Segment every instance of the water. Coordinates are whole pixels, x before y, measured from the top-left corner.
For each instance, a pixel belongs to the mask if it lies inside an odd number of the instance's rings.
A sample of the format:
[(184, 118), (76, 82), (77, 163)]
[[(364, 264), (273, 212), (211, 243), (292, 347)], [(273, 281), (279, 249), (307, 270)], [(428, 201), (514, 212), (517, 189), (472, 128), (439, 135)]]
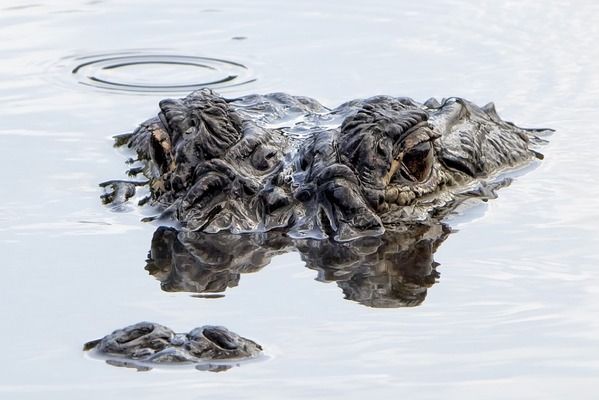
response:
[[(150, 1), (58, 1), (39, 3), (4, 0), (0, 5), (0, 91), (3, 200), (0, 210), (0, 242), (5, 256), (1, 284), (3, 363), (0, 385), (1, 398), (221, 398), (349, 398), (407, 396), (414, 399), (487, 398), (594, 398), (599, 370), (599, 305), (597, 169), (599, 90), (599, 47), (599, 5), (590, 1), (467, 2), (435, 0), (424, 5), (413, 2), (304, 2), (298, 3), (207, 1), (197, 4)], [(547, 159), (517, 177), (511, 186), (501, 190), (499, 199), (473, 207), (449, 222), (458, 232), (450, 235), (433, 255), (441, 275), (419, 307), (372, 308), (344, 298), (340, 287), (305, 265), (298, 253), (278, 254), (258, 272), (245, 274), (219, 298), (198, 298), (184, 292), (164, 292), (143, 267), (156, 225), (139, 223), (141, 212), (116, 213), (100, 204), (98, 182), (123, 175), (125, 155), (111, 148), (110, 135), (127, 131), (156, 112), (158, 99), (186, 94), (188, 86), (208, 83), (229, 96), (279, 90), (314, 97), (331, 107), (349, 99), (383, 93), (424, 100), (432, 96), (461, 96), (482, 104), (494, 100), (501, 116), (525, 126), (548, 126), (558, 130), (544, 150)], [(220, 373), (162, 370), (143, 372), (113, 367), (87, 357), (80, 349), (84, 342), (140, 320), (153, 320), (182, 332), (206, 323), (223, 325), (264, 345), (270, 359)], [(118, 69), (95, 63), (81, 73), (72, 73), (85, 56), (97, 61), (117, 54)], [(181, 57), (193, 57), (193, 63), (180, 65)], [(109, 83), (89, 85), (92, 76)], [(213, 83), (233, 75), (228, 85)], [(209, 60), (224, 60), (229, 64), (205, 64)], [(170, 57), (180, 64), (164, 64)]]
[[(80, 84), (110, 90), (115, 90), (131, 92), (164, 92), (191, 91), (207, 87), (217, 90), (249, 83), (254, 79), (244, 77), (247, 73), (247, 66), (231, 61), (212, 58), (171, 54), (160, 54), (138, 52), (117, 53), (76, 57), (69, 61), (74, 64), (71, 73), (77, 76)], [(165, 77), (167, 82), (160, 83)], [(203, 78), (198, 81), (198, 76)], [(174, 68), (169, 71), (168, 67)]]

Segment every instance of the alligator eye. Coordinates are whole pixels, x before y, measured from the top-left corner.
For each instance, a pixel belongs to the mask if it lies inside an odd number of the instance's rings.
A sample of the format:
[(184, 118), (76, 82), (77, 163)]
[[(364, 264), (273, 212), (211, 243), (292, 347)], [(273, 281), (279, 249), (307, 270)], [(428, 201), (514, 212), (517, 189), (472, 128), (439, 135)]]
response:
[(413, 182), (422, 182), (428, 178), (431, 172), (433, 162), (432, 147), (431, 143), (427, 141), (419, 144), (410, 149), (402, 158), (401, 174), (404, 178)]

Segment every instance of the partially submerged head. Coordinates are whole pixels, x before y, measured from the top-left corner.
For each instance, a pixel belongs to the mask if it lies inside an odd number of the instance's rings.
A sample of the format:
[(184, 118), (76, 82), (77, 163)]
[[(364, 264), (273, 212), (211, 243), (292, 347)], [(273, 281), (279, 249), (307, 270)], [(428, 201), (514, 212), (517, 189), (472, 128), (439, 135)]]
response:
[(421, 104), (410, 99), (381, 96), (347, 103), (330, 112), (294, 100), (292, 96), (270, 95), (226, 100), (212, 92), (204, 90), (193, 93), (184, 99), (162, 101), (159, 117), (145, 122), (129, 141), (148, 165), (143, 171), (149, 177), (153, 203), (166, 207), (187, 229), (214, 232), (226, 230), (236, 233), (284, 229), (297, 236), (332, 237), (341, 241), (384, 233), (386, 223), (421, 221), (442, 208), (449, 208), (459, 191), (472, 189), (472, 185), (502, 170), (533, 158), (536, 153), (528, 147), (534, 131), (522, 129), (500, 119), (492, 106), (479, 107), (462, 99), (450, 99), (440, 103), (433, 101)]

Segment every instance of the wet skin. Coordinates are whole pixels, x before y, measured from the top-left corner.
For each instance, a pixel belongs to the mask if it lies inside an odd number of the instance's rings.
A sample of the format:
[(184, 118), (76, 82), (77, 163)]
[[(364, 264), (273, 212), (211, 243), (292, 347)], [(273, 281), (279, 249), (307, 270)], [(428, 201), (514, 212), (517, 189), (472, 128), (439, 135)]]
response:
[[(132, 148), (137, 156), (128, 175), (143, 175), (147, 180), (102, 182), (104, 202), (118, 207), (135, 195), (137, 187), (148, 186), (149, 195), (139, 201), (162, 210), (157, 217), (177, 219), (181, 230), (160, 227), (155, 234), (146, 268), (162, 281), (163, 289), (213, 293), (237, 284), (240, 273), (263, 268), (273, 255), (297, 249), (309, 268), (319, 270), (322, 280), (335, 279), (348, 298), (375, 308), (420, 305), (438, 276), (432, 255), (450, 231), (440, 221), (466, 198), (494, 199), (496, 189), (510, 182), (498, 177), (501, 172), (543, 157), (533, 148), (545, 142), (538, 137), (551, 131), (546, 129), (524, 129), (500, 119), (491, 103), (481, 108), (459, 97), (422, 103), (406, 98), (383, 96), (351, 101), (331, 110), (309, 98), (278, 93), (226, 99), (208, 90), (197, 91), (182, 99), (161, 101), (159, 115), (143, 123), (134, 133), (117, 136), (117, 145)], [(254, 357), (262, 347), (221, 327), (201, 327), (181, 336), (155, 323), (141, 323), (118, 330), (100, 340), (89, 342), (86, 348), (111, 357), (106, 361), (114, 365), (148, 369), (147, 363), (196, 363), (199, 367), (205, 361)]]
[[(204, 326), (196, 328), (185, 334), (178, 334), (166, 327), (156, 323), (148, 322), (142, 322), (119, 329), (100, 339), (88, 342), (84, 346), (84, 350), (88, 351), (93, 350), (98, 355), (105, 357), (110, 365), (136, 368), (141, 371), (151, 369), (151, 365), (158, 364), (164, 365), (173, 364), (190, 364), (195, 365), (197, 369), (210, 370), (217, 372), (230, 368), (233, 364), (227, 362), (253, 358), (259, 355), (262, 351), (262, 347), (253, 341), (240, 336), (223, 327), (215, 326)], [(213, 365), (209, 362), (218, 362)]]
[(332, 238), (338, 242), (379, 235), (399, 224), (437, 222), (466, 197), (493, 198), (495, 189), (507, 183), (496, 178), (501, 172), (542, 157), (533, 147), (543, 142), (538, 136), (551, 131), (546, 129), (523, 129), (501, 119), (491, 104), (481, 108), (459, 97), (418, 103), (411, 99), (383, 96), (351, 101), (331, 110), (312, 99), (279, 93), (226, 99), (208, 90), (200, 90), (182, 99), (161, 101), (159, 115), (145, 122), (133, 133), (117, 137), (117, 144), (127, 146), (137, 152), (130, 175), (144, 174), (146, 181), (109, 181), (102, 184), (105, 188), (104, 202), (118, 205), (135, 195), (136, 186), (148, 185), (150, 195), (141, 201), (162, 209), (161, 217), (175, 218), (186, 231), (247, 233), (281, 230), (293, 238)]

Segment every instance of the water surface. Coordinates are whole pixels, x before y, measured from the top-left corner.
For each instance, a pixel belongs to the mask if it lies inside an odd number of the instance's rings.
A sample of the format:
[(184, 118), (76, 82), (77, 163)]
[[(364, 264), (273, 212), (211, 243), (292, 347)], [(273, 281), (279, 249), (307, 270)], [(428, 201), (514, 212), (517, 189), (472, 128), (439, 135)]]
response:
[[(0, 4), (0, 116), (1, 169), (4, 173), (3, 201), (0, 210), (0, 242), (5, 256), (2, 281), (3, 357), (0, 391), (2, 398), (121, 398), (236, 399), (408, 397), (413, 399), (494, 398), (593, 398), (599, 386), (599, 304), (597, 170), (599, 99), (599, 4), (589, 1), (468, 2), (436, 0), (423, 5), (412, 2), (278, 2), (205, 1), (200, 3), (144, 1), (58, 1), (37, 3), (9, 0)], [(229, 96), (278, 91), (311, 96), (332, 107), (349, 99), (378, 94), (409, 96), (421, 101), (431, 97), (461, 96), (481, 104), (494, 100), (501, 116), (527, 127), (550, 126), (558, 131), (544, 150), (546, 159), (518, 175), (511, 186), (501, 190), (499, 199), (472, 208), (448, 221), (458, 232), (447, 236), (434, 255), (440, 279), (426, 290), (426, 298), (415, 307), (374, 308), (354, 299), (323, 270), (307, 268), (299, 252), (276, 253), (259, 271), (245, 273), (218, 298), (192, 296), (189, 292), (161, 290), (160, 282), (148, 274), (145, 261), (157, 225), (139, 223), (143, 211), (115, 212), (100, 204), (98, 182), (123, 175), (127, 155), (112, 148), (111, 135), (126, 132), (156, 112), (160, 98), (184, 95), (191, 86), (206, 84)], [(271, 359), (218, 373), (163, 370), (144, 372), (112, 367), (84, 356), (80, 346), (86, 341), (140, 320), (156, 321), (181, 332), (206, 323), (221, 324), (264, 345)], [(73, 70), (86, 61), (125, 56), (105, 64)]]

